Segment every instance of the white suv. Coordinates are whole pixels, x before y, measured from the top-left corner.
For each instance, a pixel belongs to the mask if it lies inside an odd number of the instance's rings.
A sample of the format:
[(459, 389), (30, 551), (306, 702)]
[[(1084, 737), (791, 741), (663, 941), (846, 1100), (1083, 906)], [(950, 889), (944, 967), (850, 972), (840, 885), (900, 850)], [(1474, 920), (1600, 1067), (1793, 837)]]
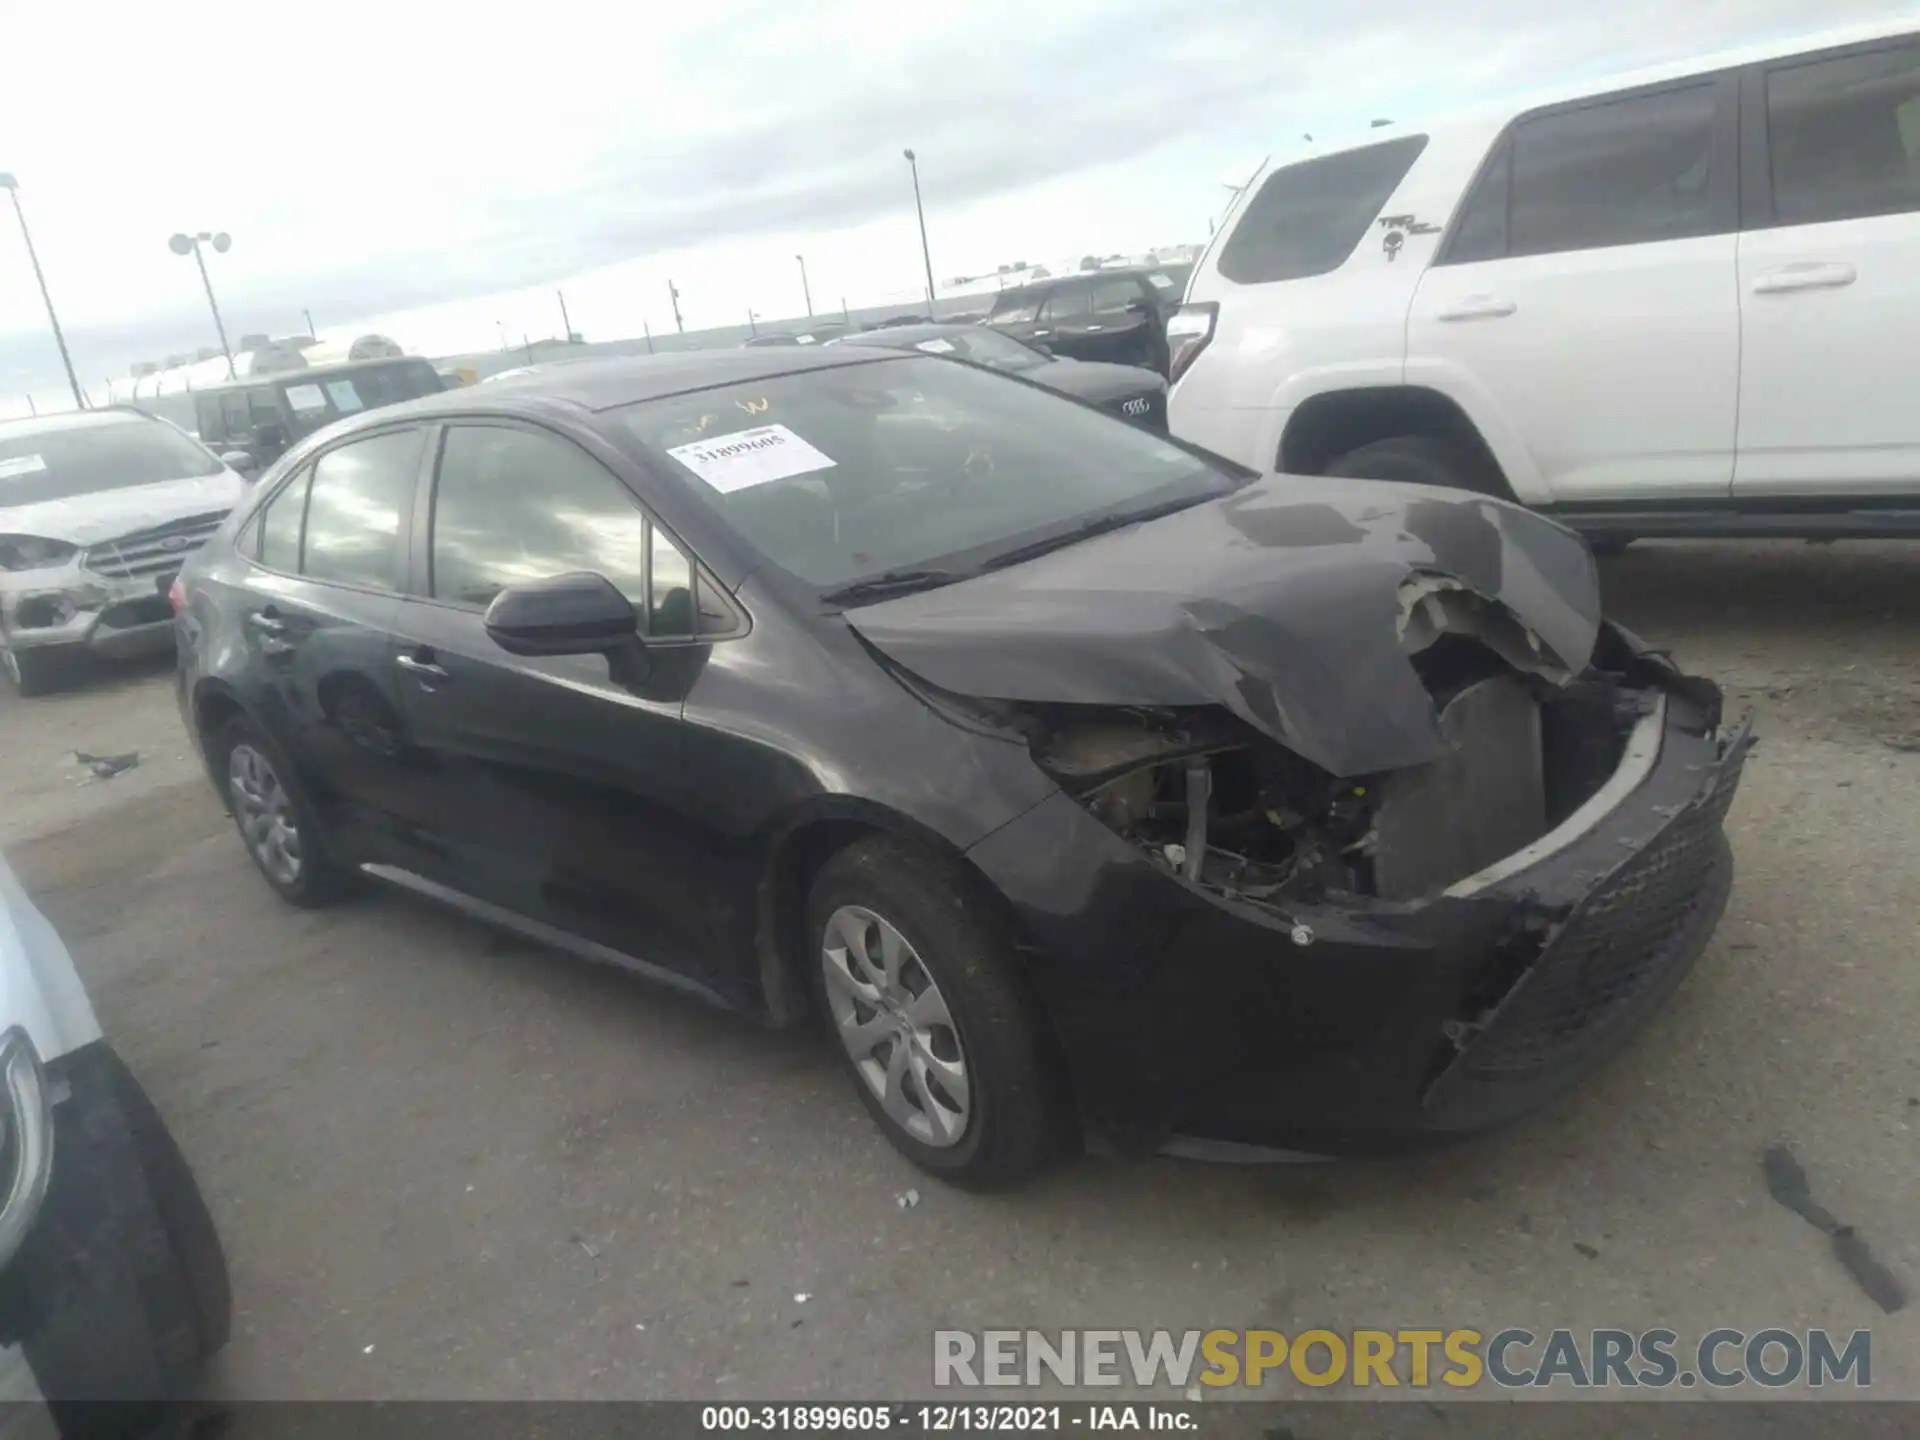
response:
[(1908, 20), (1683, 65), (1422, 125), (1375, 129), (1350, 146), (1263, 168), (1240, 195), (1170, 324), (1172, 433), (1257, 469), (1426, 482), (1511, 498), (1560, 518), (1600, 542), (1663, 535), (1920, 535), (1920, 404), (1915, 403), (1915, 342), (1920, 339), (1920, 35)]

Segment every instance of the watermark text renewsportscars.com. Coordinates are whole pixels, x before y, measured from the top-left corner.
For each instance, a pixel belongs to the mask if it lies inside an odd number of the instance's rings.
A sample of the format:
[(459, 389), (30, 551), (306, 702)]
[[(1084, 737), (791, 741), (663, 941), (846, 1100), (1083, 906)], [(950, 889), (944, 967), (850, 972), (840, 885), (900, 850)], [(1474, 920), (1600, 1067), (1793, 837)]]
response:
[(1715, 1328), (1690, 1341), (1669, 1329), (1630, 1330), (1510, 1327), (1491, 1331), (1457, 1328), (1253, 1330), (941, 1330), (933, 1335), (933, 1380), (936, 1387), (1191, 1387), (1346, 1386), (1373, 1390), (1483, 1387), (1628, 1392), (1671, 1388), (1866, 1389), (1873, 1381), (1870, 1331)]

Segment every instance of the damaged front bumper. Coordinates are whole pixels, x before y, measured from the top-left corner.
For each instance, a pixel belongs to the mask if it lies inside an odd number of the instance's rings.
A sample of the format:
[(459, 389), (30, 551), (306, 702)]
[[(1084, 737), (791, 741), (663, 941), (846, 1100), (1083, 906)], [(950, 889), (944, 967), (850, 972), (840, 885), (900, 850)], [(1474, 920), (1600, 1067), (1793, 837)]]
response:
[(120, 577), (98, 574), (75, 565), (59, 570), (9, 576), (10, 583), (0, 590), (0, 642), (13, 651), (56, 647), (87, 650), (108, 660), (164, 651), (172, 642), (172, 616), (166, 593), (178, 569), (177, 564), (159, 573)]
[(1284, 905), (1251, 903), (1173, 872), (1096, 820), (1081, 803), (1062, 792), (973, 848), (971, 858), (1012, 900), (1034, 955), (1034, 971), (1088, 1126), (1124, 1150), (1250, 1157), (1274, 1151), (1326, 1155), (1389, 1149), (1493, 1126), (1547, 1101), (1620, 1046), (1680, 982), (1714, 930), (1731, 889), (1732, 859), (1722, 828), (1752, 738), (1748, 727), (1721, 733), (1717, 691), (1661, 667), (1665, 679), (1630, 732), (1609, 779), (1540, 839), (1427, 899), (1396, 901), (1349, 895)]

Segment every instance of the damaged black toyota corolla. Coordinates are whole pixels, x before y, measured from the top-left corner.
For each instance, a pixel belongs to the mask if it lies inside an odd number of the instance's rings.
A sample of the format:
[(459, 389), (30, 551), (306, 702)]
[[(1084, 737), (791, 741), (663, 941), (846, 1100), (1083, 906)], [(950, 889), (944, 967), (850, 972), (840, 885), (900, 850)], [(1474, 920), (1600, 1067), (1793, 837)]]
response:
[(281, 460), (176, 587), (183, 715), (262, 875), (287, 900), (312, 905), (365, 874), (780, 1024), (819, 1012), (888, 1139), (934, 1174), (982, 1183), (1028, 1173), (1066, 1136), (1093, 1133), (1124, 1150), (1234, 1155), (1368, 1150), (1477, 1129), (1539, 1103), (1620, 1044), (1686, 973), (1725, 906), (1732, 866), (1722, 828), (1749, 738), (1722, 730), (1719, 693), (1600, 618), (1594, 567), (1579, 539), (1544, 518), (1482, 497), (1356, 481), (1255, 476), (1028, 384), (931, 357), (760, 350), (611, 362), (401, 405), (337, 425)]

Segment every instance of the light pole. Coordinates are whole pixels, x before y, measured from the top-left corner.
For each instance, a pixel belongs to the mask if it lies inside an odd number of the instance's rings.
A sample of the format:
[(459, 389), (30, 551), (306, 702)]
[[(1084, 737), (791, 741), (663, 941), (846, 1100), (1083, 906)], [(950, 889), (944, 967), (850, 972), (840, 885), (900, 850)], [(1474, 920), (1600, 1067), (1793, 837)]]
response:
[(496, 320), (496, 324), (500, 337), (500, 348), (503, 353), (507, 352), (510, 347), (506, 331), (503, 322)]
[(679, 306), (680, 295), (673, 281), (669, 279), (667, 283), (676, 326), (677, 333), (684, 334), (684, 325)]
[(170, 238), (169, 247), (175, 254), (184, 256), (191, 253), (196, 260), (221, 344), (222, 351), (227, 361), (230, 379), (236, 378), (231, 351), (211, 285), (201, 246), (203, 242), (210, 244), (216, 253), (225, 253), (231, 246), (230, 236), (224, 232), (198, 232), (197, 234), (177, 233)]
[(807, 315), (809, 319), (813, 318), (814, 313), (811, 302), (810, 290), (804, 256), (797, 254), (795, 258), (798, 263), (802, 282)]
[(303, 308), (302, 313), (306, 323), (310, 339), (317, 339), (317, 333), (309, 310)]
[(934, 318), (935, 288), (917, 168), (917, 159), (913, 149), (907, 149), (902, 152), (910, 167), (912, 178), (926, 280), (929, 319)]
[(82, 409), (86, 408), (69, 353), (54, 308), (18, 196), (18, 186), (15, 177), (9, 173), (0, 173), (0, 186), (10, 193), (33, 270), (41, 292), (55, 340), (60, 353), (77, 407)]
[(750, 307), (747, 312), (749, 323), (750, 337), (757, 337), (757, 315)]

